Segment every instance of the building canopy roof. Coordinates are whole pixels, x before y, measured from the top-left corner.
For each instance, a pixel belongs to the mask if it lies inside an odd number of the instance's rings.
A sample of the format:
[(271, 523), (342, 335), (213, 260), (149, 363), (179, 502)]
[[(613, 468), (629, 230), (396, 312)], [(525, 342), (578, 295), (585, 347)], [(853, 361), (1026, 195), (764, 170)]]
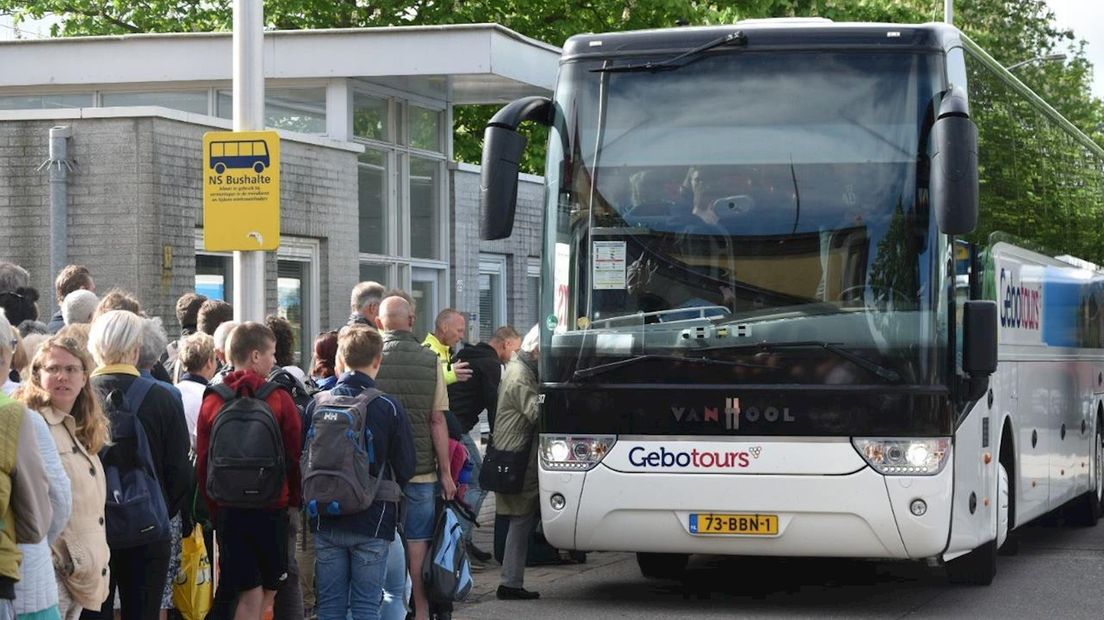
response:
[[(264, 70), (266, 79), (363, 78), (459, 104), (498, 103), (526, 95), (552, 93), (561, 49), (526, 37), (496, 24), (459, 25), (265, 32), (264, 43)], [(31, 89), (62, 86), (223, 81), (232, 80), (232, 33), (191, 33), (62, 38), (0, 42), (0, 54), (5, 70), (0, 73), (0, 89)]]

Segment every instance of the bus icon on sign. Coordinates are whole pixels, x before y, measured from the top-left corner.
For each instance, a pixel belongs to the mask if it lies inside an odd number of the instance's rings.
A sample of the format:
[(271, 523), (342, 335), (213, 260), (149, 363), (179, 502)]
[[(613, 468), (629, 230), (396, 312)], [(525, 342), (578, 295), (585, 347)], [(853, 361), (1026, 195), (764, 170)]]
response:
[(210, 167), (214, 169), (217, 174), (223, 174), (228, 168), (251, 169), (260, 175), (270, 164), (270, 158), (267, 143), (263, 140), (231, 140), (229, 141), (214, 141), (210, 143)]

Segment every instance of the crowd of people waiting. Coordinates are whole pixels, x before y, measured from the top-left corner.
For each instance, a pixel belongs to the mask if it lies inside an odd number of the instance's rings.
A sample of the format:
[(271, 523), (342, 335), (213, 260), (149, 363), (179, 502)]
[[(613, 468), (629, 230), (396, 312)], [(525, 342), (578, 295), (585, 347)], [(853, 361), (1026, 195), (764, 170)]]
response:
[[(478, 487), (480, 415), (485, 412), (500, 449), (533, 448), (526, 484), (517, 495), (498, 494), (498, 511), (511, 517), (498, 598), (525, 600), (539, 595), (522, 587), (528, 537), (537, 520), (536, 459), (537, 329), (523, 337), (510, 326), (501, 327), (485, 342), (464, 346), (466, 315), (450, 308), (441, 312), (423, 343), (414, 336), (415, 304), (407, 293), (364, 281), (352, 290), (350, 320), (340, 329), (319, 334), (307, 373), (293, 365), (294, 334), (287, 320), (271, 314), (264, 322), (235, 322), (231, 305), (190, 292), (180, 297), (175, 310), (181, 338), (170, 341), (159, 318), (147, 316), (135, 295), (116, 288), (99, 297), (90, 271), (70, 264), (55, 278), (58, 312), (46, 323), (38, 321), (38, 294), (22, 266), (0, 261), (0, 536), (0, 620), (95, 619), (153, 620), (175, 617), (172, 593), (184, 541), (198, 524), (205, 525), (208, 550), (218, 546), (218, 585), (208, 618), (341, 619), (449, 618), (451, 608), (428, 600), (421, 576), (441, 501), (459, 501), (477, 515), (487, 493)], [(310, 500), (321, 474), (314, 470), (312, 443), (325, 436), (335, 403), (364, 415), (355, 446), (367, 456), (368, 502), (354, 511)], [(269, 440), (278, 458), (268, 467), (233, 458), (235, 449)], [(471, 543), (471, 524), (465, 522), (465, 545), (471, 558), (487, 563), (492, 555)], [(456, 444), (476, 470), (461, 483)], [(140, 494), (142, 471), (148, 474), (154, 493)]]

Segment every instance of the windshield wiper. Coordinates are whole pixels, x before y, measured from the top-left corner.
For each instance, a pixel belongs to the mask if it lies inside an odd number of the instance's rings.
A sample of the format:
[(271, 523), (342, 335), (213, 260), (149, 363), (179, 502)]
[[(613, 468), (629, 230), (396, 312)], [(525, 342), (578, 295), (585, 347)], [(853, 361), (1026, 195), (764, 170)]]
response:
[(711, 347), (699, 350), (705, 351), (712, 350), (757, 350), (766, 351), (784, 349), (802, 349), (817, 348), (825, 350), (845, 359), (887, 381), (892, 382), (898, 382), (901, 378), (898, 373), (841, 346), (833, 343), (822, 341), (805, 341), (803, 342), (789, 342), (773, 343), (765, 342), (743, 345), (720, 347)]
[(659, 72), (676, 70), (701, 58), (705, 53), (715, 48), (732, 45), (747, 46), (747, 36), (741, 31), (735, 31), (683, 53), (663, 61), (615, 66), (608, 66), (589, 70), (592, 72), (599, 73)]
[(714, 365), (730, 367), (755, 368), (762, 369), (777, 370), (777, 368), (759, 364), (728, 360), (720, 360), (697, 356), (693, 357), (665, 354), (644, 354), (612, 362), (601, 364), (587, 368), (576, 370), (573, 375), (573, 380), (585, 379), (645, 361), (667, 361), (688, 362), (706, 365)]

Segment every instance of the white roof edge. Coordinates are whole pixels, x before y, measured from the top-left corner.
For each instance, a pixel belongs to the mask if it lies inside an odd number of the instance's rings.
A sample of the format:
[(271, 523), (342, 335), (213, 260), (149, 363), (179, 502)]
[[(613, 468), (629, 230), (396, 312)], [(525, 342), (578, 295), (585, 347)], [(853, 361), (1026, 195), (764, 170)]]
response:
[[(20, 121), (51, 120), (58, 121), (88, 119), (124, 118), (159, 118), (209, 127), (213, 129), (232, 130), (232, 122), (226, 119), (192, 113), (156, 106), (136, 106), (132, 107), (121, 107), (48, 109), (0, 110), (0, 121)], [(336, 140), (331, 138), (276, 129), (282, 140), (357, 153), (363, 153), (365, 149), (361, 144)]]
[[(559, 48), (526, 37), (496, 24), (292, 31), (275, 31), (265, 34), (263, 47), (265, 79), (312, 79), (402, 77), (484, 78), (514, 88), (521, 84), (550, 92), (561, 54)], [(68, 86), (205, 82), (232, 80), (232, 33), (177, 33), (65, 38), (0, 42), (0, 56), (9, 65), (0, 71), (0, 90)]]
[[(471, 24), (423, 25), (384, 27), (291, 30), (271, 30), (264, 33), (265, 38), (273, 37), (282, 38), (338, 35), (391, 34), (400, 34), (414, 32), (469, 31), (492, 31), (523, 43), (540, 47), (557, 54), (561, 52), (560, 48), (548, 43), (528, 37), (499, 24), (493, 23), (477, 23)], [(232, 38), (232, 31), (216, 31), (211, 32), (161, 33), (145, 33), (121, 35), (82, 36), (68, 37), (55, 37), (39, 39), (20, 39), (0, 40), (0, 47), (10, 45), (47, 45), (61, 43), (92, 43), (109, 41), (178, 39), (197, 38)]]

